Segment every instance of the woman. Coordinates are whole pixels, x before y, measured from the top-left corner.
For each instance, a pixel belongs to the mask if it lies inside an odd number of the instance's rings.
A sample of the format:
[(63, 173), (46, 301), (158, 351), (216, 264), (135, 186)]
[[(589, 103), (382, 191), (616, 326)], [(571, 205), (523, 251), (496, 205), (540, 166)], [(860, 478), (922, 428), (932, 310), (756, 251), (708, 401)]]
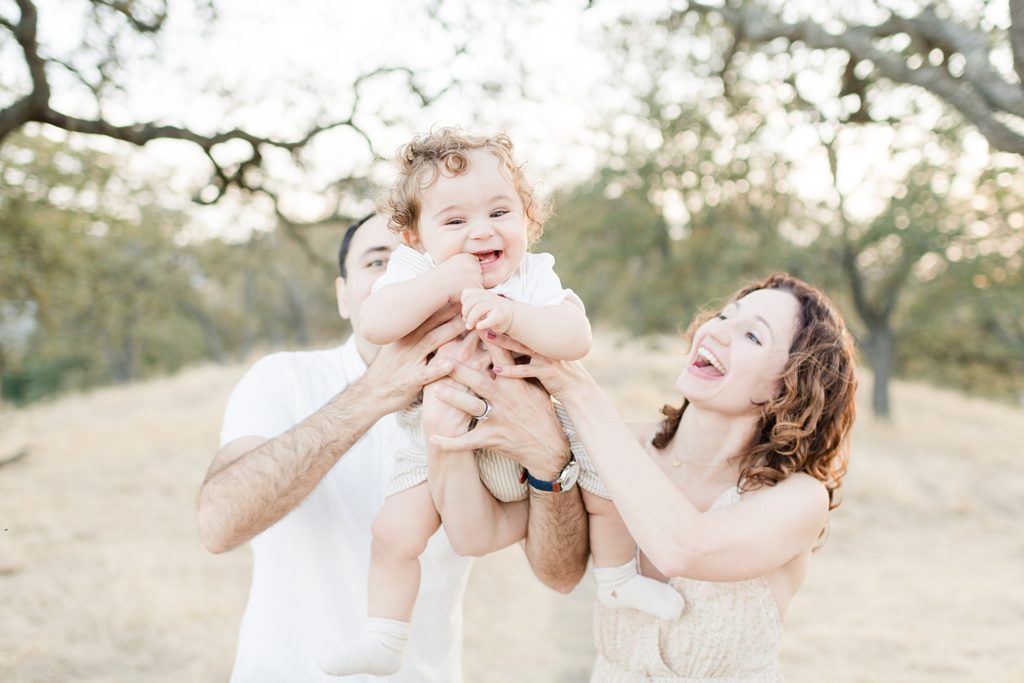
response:
[[(675, 385), (685, 397), (681, 408), (665, 407), (662, 422), (626, 426), (610, 401), (578, 362), (553, 362), (535, 355), (525, 366), (499, 362), (492, 370), (497, 377), (537, 378), (568, 411), (585, 448), (640, 549), (640, 567), (645, 575), (668, 581), (687, 602), (681, 618), (663, 622), (634, 610), (597, 608), (595, 623), (598, 657), (592, 680), (603, 683), (695, 681), (747, 683), (782, 680), (776, 660), (782, 621), (789, 603), (803, 581), (811, 551), (822, 539), (846, 463), (849, 433), (855, 416), (854, 345), (842, 319), (822, 292), (789, 275), (775, 275), (739, 291), (720, 312), (699, 316), (688, 332), (691, 343), (685, 366)], [(455, 397), (451, 405), (477, 415), (493, 387), (481, 380), (468, 385), (481, 398)], [(528, 352), (501, 338), (494, 340), (514, 352)], [(435, 439), (440, 448), (457, 447), (458, 440)]]

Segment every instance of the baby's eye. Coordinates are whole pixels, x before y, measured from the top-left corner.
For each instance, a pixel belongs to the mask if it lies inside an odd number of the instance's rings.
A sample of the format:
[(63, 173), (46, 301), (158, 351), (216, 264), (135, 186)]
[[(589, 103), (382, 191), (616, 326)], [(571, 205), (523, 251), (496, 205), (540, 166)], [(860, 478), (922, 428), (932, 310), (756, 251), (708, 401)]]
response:
[(492, 218), (498, 218), (503, 216), (509, 213), (509, 210), (505, 209), (500, 209), (492, 212), (491, 215)]
[(756, 334), (752, 332), (747, 332), (746, 337), (751, 340), (755, 343), (761, 347), (762, 343)]
[(720, 320), (725, 320), (728, 318), (722, 313), (720, 313), (715, 316), (715, 317)]

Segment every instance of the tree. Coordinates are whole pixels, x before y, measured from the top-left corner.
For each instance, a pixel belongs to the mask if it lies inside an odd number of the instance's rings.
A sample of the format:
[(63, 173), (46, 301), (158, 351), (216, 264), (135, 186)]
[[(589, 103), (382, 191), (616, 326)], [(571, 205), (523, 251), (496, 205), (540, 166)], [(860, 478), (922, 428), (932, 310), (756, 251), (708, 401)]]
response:
[[(374, 159), (381, 158), (360, 119), (361, 98), (367, 86), (378, 79), (400, 77), (419, 106), (427, 106), (444, 93), (452, 83), (437, 86), (437, 77), (427, 79), (405, 65), (380, 66), (353, 79), (347, 112), (332, 115), (326, 113), (308, 123), (304, 133), (290, 138), (276, 137), (237, 127), (208, 133), (187, 124), (146, 121), (118, 121), (106, 111), (109, 98), (125, 90), (125, 68), (133, 49), (141, 39), (158, 40), (171, 12), (168, 0), (83, 0), (60, 8), (48, 6), (49, 12), (80, 10), (86, 25), (81, 44), (62, 55), (55, 46), (43, 44), (39, 30), (41, 3), (31, 0), (16, 0), (18, 17), (0, 15), (0, 36), (6, 33), (16, 41), (24, 73), (6, 73), (0, 80), (0, 92), (13, 94), (11, 101), (0, 108), (0, 146), (14, 132), (33, 122), (72, 132), (104, 137), (140, 146), (162, 139), (181, 141), (202, 150), (212, 169), (208, 182), (196, 191), (195, 200), (205, 204), (216, 203), (232, 188), (269, 197), (284, 227), (296, 235), (295, 227), (304, 223), (286, 216), (268, 170), (267, 161), (276, 150), (297, 159), (303, 150), (327, 131), (346, 129), (361, 137)], [(215, 0), (194, 0), (196, 7), (212, 20), (216, 18)], [(328, 182), (326, 193), (361, 176)], [(56, 104), (74, 93), (75, 111)], [(450, 61), (465, 53), (465, 43), (453, 46)], [(332, 211), (323, 220), (337, 220), (342, 211)], [(56, 92), (59, 83), (67, 92)], [(421, 82), (431, 80), (431, 87)]]
[[(730, 69), (736, 55), (745, 51), (768, 51), (825, 50), (846, 55), (846, 64), (841, 76), (839, 97), (849, 97), (854, 103), (845, 116), (849, 121), (885, 121), (886, 116), (872, 112), (872, 94), (883, 83), (914, 86), (938, 98), (976, 128), (995, 149), (1024, 156), (1024, 4), (1024, 0), (1009, 0), (1008, 14), (990, 2), (969, 5), (966, 16), (942, 2), (924, 4), (915, 14), (864, 3), (814, 7), (807, 16), (798, 16), (783, 2), (727, 2), (719, 7), (691, 0), (684, 9), (671, 13), (665, 24), (678, 28), (689, 14), (714, 19), (732, 34), (722, 67), (723, 75)], [(873, 16), (878, 18), (873, 22), (864, 19)]]
[[(825, 142), (837, 200), (823, 210), (834, 214), (833, 228), (820, 241), (823, 248), (834, 255), (848, 284), (853, 309), (867, 330), (860, 340), (875, 374), (871, 402), (875, 415), (889, 416), (891, 411), (888, 386), (899, 358), (909, 359), (921, 352), (920, 334), (913, 334), (918, 326), (931, 330), (932, 340), (951, 337), (939, 329), (943, 324), (963, 328), (964, 316), (951, 315), (979, 276), (984, 282), (1001, 272), (1000, 281), (1010, 285), (1020, 281), (1020, 250), (1024, 245), (1024, 207), (1020, 199), (1024, 178), (1017, 167), (994, 168), (978, 173), (956, 164), (952, 157), (942, 164), (922, 158), (895, 182), (882, 210), (867, 221), (851, 218), (848, 199), (838, 184), (840, 157), (834, 139)], [(976, 358), (984, 344), (1005, 349), (1007, 341), (996, 343), (979, 325), (972, 327), (973, 336), (960, 339), (963, 356)], [(991, 299), (979, 306), (999, 319), (1005, 315)], [(962, 375), (951, 367), (944, 377), (963, 386)], [(906, 341), (918, 338), (914, 350), (897, 348), (900, 336)], [(924, 354), (933, 364), (946, 355), (932, 351)], [(920, 372), (923, 363), (913, 358), (920, 374), (944, 376), (942, 372)], [(946, 304), (938, 306), (938, 293), (942, 294)], [(968, 192), (951, 190), (955, 187), (970, 188)], [(972, 323), (988, 318), (969, 317)]]
[[(245, 241), (233, 243), (215, 239), (181, 245), (176, 236), (186, 217), (163, 197), (161, 180), (141, 177), (128, 171), (123, 158), (51, 140), (14, 134), (0, 151), (0, 297), (0, 388), (5, 399), (24, 403), (62, 391), (112, 382), (132, 381), (206, 359), (244, 359), (256, 346), (301, 347), (336, 339), (341, 326), (330, 292), (334, 275), (312, 267), (299, 245), (276, 231), (255, 234)], [(303, 246), (316, 249), (319, 259), (327, 262), (337, 251), (338, 225), (309, 231)]]
[[(996, 272), (1009, 289), (1019, 276), (1024, 219), (1017, 199), (1024, 187), (1019, 155), (977, 153), (976, 134), (912, 86), (878, 82), (864, 98), (847, 93), (849, 75), (843, 54), (779, 40), (755, 52), (717, 13), (746, 11), (751, 5), (727, 4), (724, 9), (692, 4), (652, 26), (650, 18), (624, 18), (614, 30), (623, 58), (618, 70), (636, 94), (630, 106), (620, 107), (615, 122), (634, 131), (647, 152), (635, 160), (613, 153), (611, 161), (642, 175), (642, 184), (656, 198), (676, 194), (687, 209), (679, 253), (700, 252), (709, 235), (731, 235), (732, 242), (719, 241), (720, 252), (704, 252), (693, 275), (741, 273), (744, 258), (770, 268), (785, 268), (824, 286), (842, 306), (875, 372), (873, 408), (878, 415), (889, 415), (888, 384), (899, 360), (912, 358), (912, 349), (900, 349), (901, 338), (916, 339), (918, 329), (929, 329), (936, 339), (942, 313), (917, 305), (937, 291), (950, 292), (952, 273), (970, 269), (994, 282)], [(1017, 320), (998, 316), (991, 328), (1002, 330), (1000, 349), (1010, 349)], [(948, 381), (957, 375), (926, 360), (912, 364)], [(842, 8), (815, 6), (815, 13), (847, 16)], [(993, 336), (981, 333), (975, 337), (993, 343)]]
[(5, 265), (0, 278), (0, 309), (7, 312), (2, 363), (4, 397), (17, 401), (29, 401), (63, 389), (86, 387), (104, 381), (129, 381), (157, 369), (170, 370), (205, 355), (202, 340), (186, 309), (197, 304), (197, 294), (191, 283), (194, 272), (180, 255), (173, 238), (184, 217), (162, 205), (154, 188), (120, 173), (118, 161), (91, 150), (77, 154), (58, 142), (14, 135), (0, 151), (0, 259)]

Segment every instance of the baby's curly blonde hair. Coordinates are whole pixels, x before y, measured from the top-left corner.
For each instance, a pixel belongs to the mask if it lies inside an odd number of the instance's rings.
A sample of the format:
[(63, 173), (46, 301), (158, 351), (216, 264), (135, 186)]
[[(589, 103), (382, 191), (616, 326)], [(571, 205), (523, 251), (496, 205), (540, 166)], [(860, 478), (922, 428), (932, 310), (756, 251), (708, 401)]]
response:
[(457, 128), (443, 127), (417, 137), (399, 149), (395, 159), (400, 173), (378, 210), (387, 219), (389, 228), (402, 236), (411, 231), (415, 234), (419, 227), (422, 193), (436, 181), (439, 173), (454, 176), (462, 175), (470, 169), (468, 152), (481, 149), (492, 152), (500, 161), (509, 174), (522, 204), (527, 223), (528, 244), (532, 245), (542, 234), (549, 210), (546, 205), (538, 201), (520, 166), (514, 162), (512, 140), (503, 132), (490, 137), (467, 133)]

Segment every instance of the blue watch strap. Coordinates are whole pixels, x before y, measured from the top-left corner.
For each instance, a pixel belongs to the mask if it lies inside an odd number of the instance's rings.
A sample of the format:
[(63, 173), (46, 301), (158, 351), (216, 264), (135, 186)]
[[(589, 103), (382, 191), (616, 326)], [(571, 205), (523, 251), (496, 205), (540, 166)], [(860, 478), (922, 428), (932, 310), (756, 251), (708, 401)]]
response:
[(524, 468), (522, 476), (522, 480), (526, 482), (535, 489), (547, 492), (562, 492), (562, 486), (558, 478), (551, 481), (540, 480), (534, 477)]

